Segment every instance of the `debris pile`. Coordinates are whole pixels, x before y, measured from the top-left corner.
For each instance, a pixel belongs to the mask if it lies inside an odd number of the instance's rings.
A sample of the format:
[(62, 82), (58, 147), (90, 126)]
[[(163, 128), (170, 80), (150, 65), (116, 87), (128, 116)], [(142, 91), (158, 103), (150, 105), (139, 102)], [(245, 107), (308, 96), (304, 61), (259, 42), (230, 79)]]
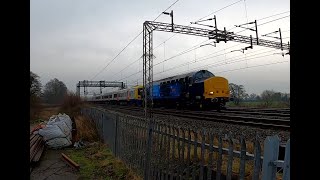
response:
[(71, 146), (72, 144), (72, 122), (69, 116), (65, 114), (61, 114), (59, 113), (58, 115), (54, 115), (49, 118), (48, 122), (44, 123), (46, 122), (41, 123), (34, 128), (33, 129), (30, 134), (30, 163), (34, 162), (38, 162), (45, 148), (45, 145), (50, 148), (55, 149)]
[(33, 132), (42, 136), (45, 143), (48, 147), (53, 149), (57, 149), (70, 146), (72, 145), (72, 132), (71, 134), (72, 128), (72, 122), (69, 116), (65, 114), (60, 114), (51, 116), (46, 125), (41, 125), (41, 129), (40, 127), (37, 131)]

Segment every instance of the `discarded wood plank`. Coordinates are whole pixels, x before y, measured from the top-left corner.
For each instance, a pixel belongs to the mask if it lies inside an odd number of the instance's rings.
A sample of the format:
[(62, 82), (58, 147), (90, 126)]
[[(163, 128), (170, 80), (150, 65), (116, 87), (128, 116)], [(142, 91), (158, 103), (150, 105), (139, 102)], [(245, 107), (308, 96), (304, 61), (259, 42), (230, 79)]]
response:
[(42, 154), (44, 150), (45, 145), (44, 147), (44, 143), (42, 140), (40, 147), (38, 151), (35, 155), (32, 161), (34, 162), (38, 162), (41, 157)]
[(39, 140), (37, 144), (31, 153), (32, 153), (30, 157), (30, 162), (35, 160), (34, 159), (34, 158), (38, 152), (41, 148), (43, 145), (44, 147), (44, 142), (41, 140)]
[(75, 168), (78, 172), (80, 168), (80, 166), (67, 156), (63, 153), (61, 153), (62, 157), (68, 164), (70, 166), (73, 168)]
[(35, 134), (31, 133), (30, 136), (30, 142), (36, 135)]
[(35, 143), (36, 142), (37, 142), (39, 138), (40, 140), (41, 136), (37, 135), (30, 141), (30, 149)]
[(42, 138), (38, 140), (34, 143), (34, 144), (30, 149), (30, 162), (31, 162), (39, 148), (41, 146)]

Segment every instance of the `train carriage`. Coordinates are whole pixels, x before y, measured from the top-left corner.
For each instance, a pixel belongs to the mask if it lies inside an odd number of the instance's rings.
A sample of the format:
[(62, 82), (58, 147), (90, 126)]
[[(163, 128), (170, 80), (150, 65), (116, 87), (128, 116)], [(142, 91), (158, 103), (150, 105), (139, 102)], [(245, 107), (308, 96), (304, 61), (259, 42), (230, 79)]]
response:
[[(196, 71), (171, 77), (158, 80), (153, 82), (152, 92), (153, 104), (154, 107), (158, 106), (185, 107), (191, 107), (211, 109), (218, 109), (225, 108), (225, 104), (229, 101), (230, 94), (228, 80), (223, 77), (216, 76), (209, 71), (205, 70)], [(142, 105), (143, 93), (143, 86), (135, 86), (128, 89), (124, 89), (112, 92), (106, 93), (101, 96), (98, 96), (93, 99), (93, 101), (104, 101), (108, 103), (115, 104), (132, 104), (140, 106)]]

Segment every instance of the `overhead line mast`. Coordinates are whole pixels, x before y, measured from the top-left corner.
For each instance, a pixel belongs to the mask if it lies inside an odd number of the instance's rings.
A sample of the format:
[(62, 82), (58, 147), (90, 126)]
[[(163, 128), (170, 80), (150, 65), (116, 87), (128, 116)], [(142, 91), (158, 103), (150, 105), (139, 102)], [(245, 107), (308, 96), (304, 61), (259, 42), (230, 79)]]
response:
[[(240, 27), (247, 24), (255, 24), (255, 29), (249, 29), (256, 32), (256, 38), (252, 38), (252, 36), (247, 36), (235, 34), (234, 32), (228, 32), (225, 27), (224, 30), (219, 30), (217, 27), (216, 16), (207, 20), (214, 20), (215, 22), (214, 30), (187, 26), (181, 25), (177, 25), (173, 23), (173, 10), (171, 13), (165, 12), (162, 14), (170, 15), (171, 19), (171, 24), (167, 23), (150, 21), (145, 21), (143, 24), (143, 79), (144, 95), (144, 99), (145, 117), (152, 118), (152, 113), (151, 111), (153, 102), (152, 97), (153, 73), (153, 31), (160, 31), (177, 33), (198, 36), (206, 37), (210, 39), (215, 39), (217, 44), (221, 41), (228, 42), (226, 41), (231, 41), (249, 44), (251, 45), (243, 50), (245, 50), (248, 48), (253, 48), (253, 45), (261, 46), (278, 49), (285, 50), (290, 50), (289, 44), (283, 44), (281, 38), (279, 43), (277, 42), (258, 38), (257, 22), (256, 20), (252, 22), (236, 26), (236, 27)], [(192, 24), (199, 24), (196, 22)], [(201, 22), (206, 21), (206, 20), (202, 20)]]
[[(225, 42), (230, 41), (246, 43), (251, 45), (243, 49), (243, 53), (247, 48), (253, 48), (253, 44), (260, 46), (268, 47), (273, 48), (284, 50), (289, 50), (289, 44), (282, 44), (282, 39), (279, 44), (279, 42), (270, 41), (262, 39), (258, 39), (257, 23), (258, 22), (254, 21), (255, 25), (255, 30), (253, 29), (251, 30), (256, 31), (256, 39), (253, 39), (252, 36), (248, 37), (249, 36), (238, 35), (232, 32), (227, 32), (225, 26), (223, 31), (217, 28), (216, 16), (213, 18), (206, 20), (215, 20), (215, 25), (214, 30), (193, 27), (180, 25), (175, 25), (173, 22), (173, 10), (171, 13), (163, 12), (163, 14), (170, 15), (171, 19), (171, 24), (167, 23), (158, 22), (152, 21), (145, 21), (143, 24), (143, 87), (144, 91), (143, 96), (143, 102), (145, 115), (145, 119), (149, 122), (148, 135), (148, 148), (150, 148), (152, 143), (151, 137), (154, 124), (153, 111), (152, 113), (153, 103), (153, 61), (154, 57), (153, 52), (153, 31), (160, 31), (177, 33), (191, 35), (206, 37), (210, 39), (215, 39), (217, 44), (221, 41)], [(150, 152), (148, 149), (146, 156), (146, 161), (145, 168), (144, 179), (149, 179), (150, 175)], [(193, 24), (205, 25), (197, 23), (199, 22), (204, 22), (200, 20)]]

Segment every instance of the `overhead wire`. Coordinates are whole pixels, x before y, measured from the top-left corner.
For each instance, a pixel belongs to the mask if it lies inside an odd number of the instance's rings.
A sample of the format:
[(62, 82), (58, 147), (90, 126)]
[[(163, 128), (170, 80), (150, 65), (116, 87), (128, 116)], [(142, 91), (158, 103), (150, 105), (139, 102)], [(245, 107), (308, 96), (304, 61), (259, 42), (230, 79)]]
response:
[[(153, 67), (160, 64), (165, 62), (169, 60), (184, 54), (192, 51), (193, 50), (200, 48), (198, 47), (194, 48), (189, 48), (189, 49), (182, 52), (176, 55), (162, 61), (158, 63), (153, 65)], [(237, 1), (224, 7), (219, 9), (219, 10), (213, 12), (208, 15), (205, 16), (197, 20), (198, 21), (203, 19), (207, 17), (224, 9), (238, 3), (242, 1), (243, 0), (238, 0), (240, 1)], [(164, 41), (160, 44), (154, 48), (152, 49), (154, 50), (156, 49), (169, 40), (174, 36), (178, 34), (174, 34), (174, 35)], [(207, 40), (200, 43), (201, 44), (210, 40)], [(190, 23), (188, 26), (189, 26), (192, 24)], [(168, 7), (165, 11), (168, 9), (169, 9)], [(135, 73), (133, 74), (138, 74), (136, 73)], [(200, 44), (196, 45), (197, 46)], [(195, 47), (194, 45), (193, 47)]]
[[(197, 69), (207, 68), (210, 67), (215, 66), (221, 64), (225, 64), (223, 65), (227, 64), (229, 65), (237, 62), (241, 60), (235, 61), (238, 59), (232, 61), (228, 61), (228, 63), (225, 63), (224, 60), (223, 60), (209, 64), (199, 66), (191, 69), (191, 71)], [(262, 54), (274, 51), (277, 51), (275, 50), (269, 50), (269, 51), (256, 54), (250, 55), (252, 56), (246, 56), (248, 57), (243, 59), (244, 60), (251, 60), (249, 59), (246, 58), (250, 57), (251, 57)], [(226, 60), (228, 60), (236, 58), (236, 57), (232, 57), (228, 59)], [(236, 56), (238, 57), (240, 56)]]
[[(186, 53), (191, 52), (191, 51), (199, 48), (200, 47), (195, 47), (197, 48), (189, 48), (189, 49), (182, 52), (165, 60), (154, 65), (155, 66), (159, 64), (163, 63), (169, 60), (170, 59), (172, 59)], [(239, 2), (243, 0), (240, 0), (227, 6), (220, 9), (219, 10), (212, 13), (199, 19), (198, 21), (211, 15), (223, 9)], [(276, 14), (274, 15), (259, 19), (260, 20), (265, 19), (282, 14), (286, 13), (288, 12), (284, 12), (282, 13)], [(176, 35), (176, 34), (172, 36), (168, 39), (164, 41), (155, 48), (154, 49), (158, 48), (159, 46), (163, 44), (174, 36)], [(267, 23), (260, 24), (260, 26), (265, 24), (281, 19), (286, 17), (283, 17), (275, 20), (274, 20), (266, 22)], [(140, 72), (137, 72), (126, 77), (121, 79), (121, 80), (136, 74), (140, 73), (142, 71), (138, 71)], [(141, 59), (141, 57), (126, 67), (124, 68), (126, 68), (133, 64), (140, 59)], [(156, 19), (161, 15), (162, 14), (160, 14)], [(247, 11), (246, 13), (246, 18), (247, 16)], [(177, 2), (176, 0), (175, 4)], [(189, 27), (191, 25), (190, 23)], [(167, 8), (168, 9), (171, 7)], [(206, 41), (208, 41), (207, 39)], [(248, 22), (248, 19), (247, 20)]]
[[(239, 56), (234, 56), (227, 59), (226, 60), (228, 60), (228, 63), (225, 63), (225, 60), (222, 60), (212, 63), (204, 65), (194, 68), (192, 69), (196, 69), (204, 67), (208, 67), (208, 66), (210, 67), (218, 63), (233, 64), (233, 61), (229, 61), (231, 60), (241, 56), (242, 55), (237, 55)], [(166, 72), (182, 67), (186, 65), (186, 63), (184, 64), (178, 65), (175, 67), (170, 68), (165, 71)], [(251, 57), (262, 54), (274, 51), (277, 51), (275, 50), (268, 50), (268, 51), (260, 53), (254, 54), (246, 57)], [(197, 63), (204, 60), (211, 59), (215, 57), (217, 57), (222, 55), (224, 54), (220, 54), (213, 57), (210, 57), (202, 60), (198, 60)], [(264, 49), (260, 49), (260, 50), (254, 52), (250, 52), (246, 54), (251, 54), (262, 50), (266, 50)], [(137, 73), (134, 73), (126, 77), (130, 77), (134, 75), (139, 73), (140, 72), (135, 72)], [(153, 74), (156, 75), (163, 73), (164, 72), (159, 72), (157, 73)], [(190, 61), (187, 63), (191, 64), (195, 62), (194, 61)], [(204, 57), (204, 56), (202, 57), (198, 59), (200, 59)], [(226, 54), (232, 53), (230, 52)], [(139, 80), (142, 78), (138, 79)], [(135, 79), (134, 81), (136, 81)]]
[[(238, 3), (242, 1), (243, 0), (239, 0), (239, 1), (232, 3), (213, 12), (208, 15), (205, 16), (195, 21), (199, 21), (209, 16), (222, 10), (233, 5)], [(154, 50), (158, 48), (160, 46), (165, 42), (169, 40), (173, 37), (177, 35), (178, 34), (175, 34), (173, 35), (164, 41), (153, 49)], [(186, 27), (190, 27), (188, 26), (193, 25), (191, 23)]]
[[(141, 35), (143, 31), (141, 31), (138, 35), (133, 38), (121, 51), (110, 61), (109, 62), (106, 66), (95, 75), (93, 76), (95, 77), (91, 78), (91, 80), (98, 76), (103, 70), (104, 70), (117, 58), (129, 45)], [(166, 9), (165, 11), (170, 8), (180, 0), (177, 0), (167, 8)], [(162, 12), (153, 20), (154, 21), (159, 18), (162, 14)]]
[[(263, 23), (262, 24), (258, 24), (258, 27), (272, 22), (285, 18), (291, 16), (289, 15), (287, 16), (285, 16), (274, 20)], [(236, 34), (244, 31), (247, 31), (249, 29), (246, 29), (236, 32)], [(253, 26), (249, 28), (254, 28), (254, 26)]]
[[(138, 35), (133, 38), (134, 39), (130, 41), (116, 56), (101, 70), (96, 74), (95, 74), (93, 78), (90, 79), (92, 80), (96, 77), (108, 67), (122, 52), (135, 40), (141, 35), (143, 31), (141, 31)], [(173, 3), (169, 6), (169, 7), (164, 10), (165, 11), (167, 10), (177, 3), (180, 0), (177, 0)], [(162, 12), (153, 20), (154, 21), (159, 18), (162, 14)]]
[[(179, 72), (178, 73), (178, 74), (185, 73), (196, 70), (203, 69), (203, 67), (207, 67), (206, 68), (214, 66), (217, 67), (224, 65), (227, 65), (236, 63), (241, 62), (246, 60), (250, 60), (260, 58), (275, 55), (273, 54), (269, 54), (256, 57), (254, 56), (259, 55), (265, 53), (267, 53), (267, 52), (263, 52), (263, 53), (259, 53), (254, 55), (248, 56), (252, 58), (247, 59), (249, 58), (235, 59), (235, 60), (228, 63), (227, 64), (223, 62), (220, 62), (218, 65), (217, 62), (212, 64), (204, 65), (206, 66), (201, 66), (193, 68), (190, 70)], [(128, 82), (134, 82), (141, 79), (141, 78), (131, 81)], [(228, 58), (230, 59), (234, 58), (233, 56), (232, 58)], [(271, 50), (272, 51), (277, 51), (275, 50)], [(268, 52), (270, 52), (270, 50), (269, 50)]]
[[(181, 74), (186, 73), (192, 71), (204, 69), (204, 66), (207, 70), (210, 67), (217, 67), (225, 65), (228, 65), (224, 63), (219, 63), (221, 64), (217, 64), (202, 66), (196, 67), (186, 71), (179, 72), (178, 74)], [(269, 54), (265, 55), (256, 57), (253, 57), (249, 59), (244, 58), (242, 59), (236, 59), (238, 60), (231, 63), (227, 63), (229, 64), (232, 64), (240, 62), (247, 60), (255, 59), (263, 57), (265, 57), (273, 55), (274, 54)]]
[(251, 66), (245, 67), (234, 69), (222, 71), (218, 71), (217, 73), (223, 73), (233, 71), (244, 69), (246, 69), (258, 67), (270, 65), (283, 63), (288, 62), (290, 61), (279, 61), (277, 62), (269, 63), (258, 65)]

